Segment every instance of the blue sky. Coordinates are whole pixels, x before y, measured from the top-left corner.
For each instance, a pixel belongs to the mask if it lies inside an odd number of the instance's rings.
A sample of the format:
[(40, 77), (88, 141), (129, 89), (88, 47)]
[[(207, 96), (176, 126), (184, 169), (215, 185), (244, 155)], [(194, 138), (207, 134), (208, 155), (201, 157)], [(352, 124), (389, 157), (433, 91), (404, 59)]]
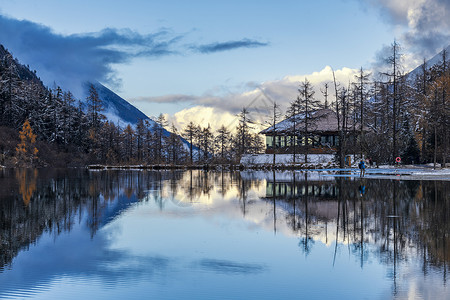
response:
[[(444, 0), (400, 0), (268, 1), (114, 1), (0, 0), (0, 25), (8, 29), (0, 34), (0, 42), (24, 63), (36, 69), (46, 84), (50, 85), (54, 81), (76, 92), (76, 84), (83, 79), (97, 79), (131, 102), (150, 116), (165, 113), (180, 126), (188, 119), (180, 117), (180, 112), (191, 110), (191, 117), (202, 112), (202, 108), (215, 109), (211, 114), (216, 116), (222, 113), (235, 114), (238, 104), (227, 107), (226, 103), (250, 101), (243, 96), (268, 85), (280, 88), (289, 82), (295, 87), (295, 80), (305, 76), (314, 79), (314, 72), (324, 72), (328, 66), (343, 72), (342, 76), (353, 76), (351, 71), (360, 68), (371, 69), (381, 49), (396, 39), (402, 44), (409, 62), (434, 54), (448, 43), (450, 23), (448, 16), (450, 5)], [(296, 95), (288, 94), (276, 101), (284, 102)]]

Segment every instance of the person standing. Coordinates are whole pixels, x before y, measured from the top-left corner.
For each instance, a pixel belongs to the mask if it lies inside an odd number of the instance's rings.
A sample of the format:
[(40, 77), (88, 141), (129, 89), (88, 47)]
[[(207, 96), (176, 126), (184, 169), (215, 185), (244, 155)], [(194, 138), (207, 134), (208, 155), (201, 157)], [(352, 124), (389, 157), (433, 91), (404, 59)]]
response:
[(360, 172), (360, 177), (364, 177), (365, 173), (365, 163), (363, 159), (361, 159), (361, 160), (358, 166), (359, 166)]

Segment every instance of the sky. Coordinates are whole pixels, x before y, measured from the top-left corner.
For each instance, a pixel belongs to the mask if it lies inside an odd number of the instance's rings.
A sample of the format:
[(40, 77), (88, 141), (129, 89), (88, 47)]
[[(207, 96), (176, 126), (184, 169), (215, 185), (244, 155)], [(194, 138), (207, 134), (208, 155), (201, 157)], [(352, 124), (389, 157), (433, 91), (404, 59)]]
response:
[(52, 0), (0, 0), (0, 42), (22, 63), (31, 66), (48, 87), (57, 84), (77, 95), (81, 93), (80, 83), (87, 80), (98, 80), (151, 117), (163, 113), (180, 129), (190, 121), (215, 128), (222, 124), (232, 127), (238, 112), (245, 106), (262, 122), (272, 100), (280, 103), (283, 109), (296, 98), (298, 85), (306, 78), (314, 84), (317, 98), (322, 98), (323, 84), (332, 80), (332, 69), (342, 84), (348, 84), (361, 67), (368, 72), (376, 72), (375, 68), (386, 54), (386, 48), (396, 40), (403, 46), (405, 72), (409, 70), (425, 58), (431, 57), (450, 44), (450, 2), (446, 0), (363, 0), (267, 1), (201, 1), (89, 0), (66, 1)]

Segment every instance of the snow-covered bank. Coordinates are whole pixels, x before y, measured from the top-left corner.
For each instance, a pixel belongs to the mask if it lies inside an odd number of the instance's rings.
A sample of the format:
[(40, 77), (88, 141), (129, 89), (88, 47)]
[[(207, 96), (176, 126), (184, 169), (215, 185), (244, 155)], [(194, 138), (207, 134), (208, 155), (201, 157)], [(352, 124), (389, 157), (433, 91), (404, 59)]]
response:
[[(273, 164), (273, 154), (247, 154), (242, 156), (242, 157), (239, 163), (245, 167), (261, 167), (271, 165)], [(308, 165), (314, 165), (318, 167), (331, 167), (333, 164), (334, 155), (330, 154), (308, 154)], [(293, 165), (293, 154), (277, 154), (275, 162), (277, 166), (288, 166)], [(303, 154), (297, 154), (295, 157), (296, 165), (305, 164), (305, 158)]]
[[(308, 163), (304, 163), (304, 155), (300, 154), (296, 155), (296, 162), (294, 166), (293, 161), (293, 154), (276, 154), (276, 165), (279, 169), (294, 167), (300, 169), (304, 172), (309, 169), (310, 174), (315, 173), (319, 176), (324, 177), (334, 176), (355, 177), (360, 177), (360, 171), (357, 167), (356, 163), (350, 168), (339, 169), (334, 161), (334, 156), (330, 154), (308, 154)], [(450, 180), (450, 168), (444, 168), (435, 170), (428, 165), (405, 165), (399, 166), (381, 165), (376, 168), (368, 167), (364, 178), (387, 178), (392, 178), (408, 180), (408, 179), (417, 180)], [(270, 168), (273, 164), (273, 154), (249, 154), (242, 157), (240, 163), (246, 168)], [(282, 172), (275, 177), (281, 178), (286, 175), (281, 174), (290, 172)], [(268, 175), (261, 176), (266, 179)]]

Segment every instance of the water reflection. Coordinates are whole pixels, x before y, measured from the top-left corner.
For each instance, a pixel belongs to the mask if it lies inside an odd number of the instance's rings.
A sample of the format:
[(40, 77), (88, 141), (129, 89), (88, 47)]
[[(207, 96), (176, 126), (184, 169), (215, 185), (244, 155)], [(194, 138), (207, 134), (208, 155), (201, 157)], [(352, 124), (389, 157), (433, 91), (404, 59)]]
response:
[(375, 179), (370, 180), (358, 178), (327, 177), (327, 181), (320, 177), (310, 178), (308, 173), (302, 173), (286, 178), (278, 179), (275, 173), (271, 176), (267, 176), (266, 200), (274, 199), (285, 204), (283, 208), (287, 212), (285, 220), (295, 232), (304, 237), (301, 243), (305, 248), (311, 237), (315, 240), (321, 240), (328, 244), (332, 241), (337, 245), (350, 244), (354, 253), (360, 255), (361, 265), (366, 261), (368, 253), (364, 249), (366, 244), (377, 245), (377, 253), (373, 253), (386, 263), (393, 263), (397, 260), (407, 260), (410, 255), (422, 257), (424, 274), (431, 267), (443, 268), (446, 272), (450, 254), (447, 248), (450, 230), (449, 221), (449, 183), (444, 181), (406, 181)]
[(36, 184), (37, 176), (38, 172), (37, 169), (26, 169), (22, 168), (16, 170), (16, 178), (19, 183), (20, 187), (19, 186), (19, 191), (22, 196), (23, 201), (25, 205), (26, 206), (27, 206), (33, 194), (36, 189)]
[[(162, 216), (176, 216), (196, 214), (246, 220), (248, 225), (297, 239), (298, 251), (307, 258), (323, 250), (322, 244), (333, 251), (329, 265), (335, 265), (344, 251), (357, 261), (361, 270), (374, 263), (387, 267), (389, 280), (392, 284), (392, 296), (399, 295), (398, 281), (405, 276), (405, 269), (420, 265), (420, 274), (424, 279), (431, 274), (439, 274), (441, 287), (446, 287), (449, 258), (448, 246), (450, 229), (449, 216), (449, 183), (444, 181), (406, 181), (322, 176), (318, 173), (304, 172), (222, 172), (182, 171), (170, 172), (136, 171), (111, 171), (91, 172), (84, 170), (53, 170), (0, 170), (0, 231), (1, 237), (0, 254), (0, 279), (3, 283), (18, 284), (11, 278), (1, 278), (5, 270), (17, 270), (22, 264), (13, 265), (13, 261), (20, 253), (39, 242), (47, 247), (35, 252), (41, 259), (33, 267), (39, 270), (39, 276), (19, 288), (23, 290), (32, 289), (45, 277), (49, 282), (57, 274), (82, 274), (99, 277), (106, 286), (129, 281), (140, 274), (148, 279), (156, 273), (173, 268), (177, 264), (169, 254), (138, 255), (130, 256), (122, 249), (113, 249), (111, 238), (99, 232), (132, 208), (139, 210), (139, 205), (152, 204)], [(191, 260), (192, 268), (232, 276), (254, 276), (269, 272), (271, 268), (263, 263), (249, 262), (245, 259), (218, 259), (211, 252)], [(55, 265), (53, 261), (60, 256), (65, 265)], [(52, 257), (46, 254), (47, 249), (58, 249), (59, 254), (50, 251)], [(227, 241), (222, 242), (229, 247), (236, 247)]]

